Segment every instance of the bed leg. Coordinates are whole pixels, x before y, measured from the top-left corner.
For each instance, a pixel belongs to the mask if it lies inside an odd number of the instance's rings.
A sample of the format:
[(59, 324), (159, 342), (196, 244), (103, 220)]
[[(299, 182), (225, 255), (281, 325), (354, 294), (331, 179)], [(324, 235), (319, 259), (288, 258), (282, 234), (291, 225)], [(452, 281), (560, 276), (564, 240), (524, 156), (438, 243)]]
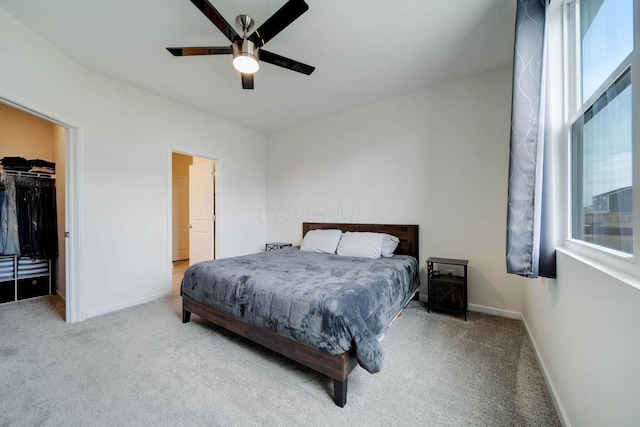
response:
[(334, 401), (337, 406), (343, 407), (346, 405), (347, 391), (348, 379), (341, 381), (335, 379), (333, 380), (334, 390)]
[(182, 321), (183, 323), (187, 323), (190, 321), (191, 313), (191, 312), (184, 309), (182, 311)]

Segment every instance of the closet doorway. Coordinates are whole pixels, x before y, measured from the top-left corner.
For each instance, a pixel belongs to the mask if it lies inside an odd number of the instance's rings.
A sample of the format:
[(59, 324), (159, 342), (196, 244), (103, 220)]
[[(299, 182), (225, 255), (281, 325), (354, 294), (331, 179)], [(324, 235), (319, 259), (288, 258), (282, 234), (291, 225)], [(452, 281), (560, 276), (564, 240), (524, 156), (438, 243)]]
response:
[(216, 212), (218, 212), (218, 197), (216, 173), (218, 169), (218, 160), (190, 155), (172, 151), (171, 163), (172, 181), (172, 248), (171, 252), (172, 270), (172, 293), (179, 293), (179, 288), (184, 272), (189, 265), (198, 262), (216, 258), (217, 250), (217, 229)]
[[(16, 258), (17, 269), (13, 273), (16, 282), (14, 295), (17, 302), (27, 298), (51, 294), (60, 298), (53, 298), (53, 306), (62, 319), (67, 319), (65, 304), (68, 294), (65, 226), (67, 214), (66, 191), (67, 131), (65, 127), (24, 110), (0, 101), (0, 159), (11, 157), (15, 159), (12, 167), (4, 165), (3, 179), (22, 180), (22, 185), (33, 180), (34, 186), (40, 182), (50, 185), (53, 180), (55, 184), (55, 206), (45, 211), (57, 217), (57, 236), (52, 236), (53, 240), (57, 240), (57, 256), (43, 260), (45, 267), (38, 267), (42, 260), (30, 261), (28, 257)], [(45, 168), (31, 166), (23, 167), (21, 158), (35, 164), (46, 165)], [(2, 283), (6, 286), (9, 282), (6, 277)], [(2, 258), (8, 263), (9, 258)], [(20, 265), (24, 265), (22, 273)], [(20, 242), (21, 248), (25, 242)]]

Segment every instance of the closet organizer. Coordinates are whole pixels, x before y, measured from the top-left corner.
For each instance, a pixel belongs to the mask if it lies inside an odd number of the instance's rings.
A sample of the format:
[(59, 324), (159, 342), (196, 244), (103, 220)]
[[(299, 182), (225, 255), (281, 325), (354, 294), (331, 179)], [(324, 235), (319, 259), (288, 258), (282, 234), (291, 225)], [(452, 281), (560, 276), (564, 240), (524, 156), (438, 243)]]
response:
[(39, 296), (53, 294), (54, 288), (52, 269), (58, 252), (55, 180), (51, 175), (21, 171), (2, 170), (0, 174), (0, 303), (4, 303)]

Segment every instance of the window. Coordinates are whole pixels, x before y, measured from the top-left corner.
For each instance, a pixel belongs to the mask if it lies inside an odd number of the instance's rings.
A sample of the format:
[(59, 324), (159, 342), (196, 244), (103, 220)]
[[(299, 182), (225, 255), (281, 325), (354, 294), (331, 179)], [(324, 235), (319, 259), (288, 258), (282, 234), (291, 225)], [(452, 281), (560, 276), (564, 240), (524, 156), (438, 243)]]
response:
[(633, 255), (634, 222), (633, 217), (633, 182), (634, 178), (632, 101), (634, 97), (632, 61), (634, 57), (634, 13), (633, 0), (578, 0), (565, 3), (567, 29), (568, 91), (568, 120), (567, 124), (570, 192), (569, 239), (584, 245), (600, 249), (622, 258)]

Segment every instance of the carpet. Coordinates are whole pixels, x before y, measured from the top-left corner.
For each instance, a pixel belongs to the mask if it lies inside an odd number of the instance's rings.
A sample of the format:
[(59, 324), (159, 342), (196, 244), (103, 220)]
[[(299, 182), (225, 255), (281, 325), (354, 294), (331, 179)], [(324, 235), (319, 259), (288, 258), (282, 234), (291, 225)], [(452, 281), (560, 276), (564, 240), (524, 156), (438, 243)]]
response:
[(181, 299), (174, 295), (153, 302), (71, 324), (63, 322), (64, 303), (54, 296), (0, 305), (0, 426), (199, 426), (311, 425), (318, 426), (561, 426), (531, 345), (521, 321), (470, 312), (467, 320), (443, 314), (429, 312), (419, 303), (413, 301), (387, 332), (384, 340), (385, 362), (381, 372), (373, 375), (357, 366), (349, 378), (347, 405), (341, 409), (332, 402), (332, 380), (192, 315), (191, 323), (181, 324)]

